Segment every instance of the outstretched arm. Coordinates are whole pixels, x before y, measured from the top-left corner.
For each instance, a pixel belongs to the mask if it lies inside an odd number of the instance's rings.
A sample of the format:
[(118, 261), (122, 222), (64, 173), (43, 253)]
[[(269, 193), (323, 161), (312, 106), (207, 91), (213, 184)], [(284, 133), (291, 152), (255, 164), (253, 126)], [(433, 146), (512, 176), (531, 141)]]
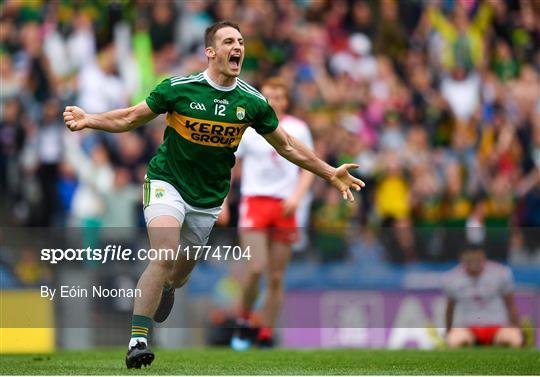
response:
[(328, 181), (342, 193), (343, 198), (354, 202), (354, 198), (350, 190), (351, 188), (358, 191), (365, 186), (365, 183), (349, 174), (348, 169), (357, 168), (359, 165), (351, 164), (344, 164), (337, 168), (332, 167), (320, 159), (300, 141), (288, 134), (279, 126), (276, 130), (263, 136), (276, 150), (282, 156), (291, 162), (315, 174)]
[(128, 108), (119, 109), (99, 114), (88, 114), (81, 108), (74, 106), (67, 106), (64, 111), (63, 115), (66, 126), (72, 131), (78, 131), (85, 128), (89, 128), (116, 133), (129, 131), (153, 119), (159, 115), (153, 112), (144, 101), (136, 105)]

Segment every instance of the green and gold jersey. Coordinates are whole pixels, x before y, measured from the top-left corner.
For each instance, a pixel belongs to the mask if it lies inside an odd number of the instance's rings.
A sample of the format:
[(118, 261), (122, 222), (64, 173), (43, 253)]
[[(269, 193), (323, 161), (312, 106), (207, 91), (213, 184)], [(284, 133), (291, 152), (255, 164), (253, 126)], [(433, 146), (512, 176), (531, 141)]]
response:
[(277, 117), (265, 98), (255, 89), (240, 79), (231, 87), (222, 87), (211, 81), (206, 72), (184, 77), (172, 77), (161, 82), (147, 97), (146, 103), (155, 114), (167, 113), (167, 124), (163, 142), (149, 165), (147, 178), (165, 181), (173, 185), (187, 203), (196, 207), (209, 208), (220, 206), (229, 191), (231, 170), (235, 162), (235, 152), (247, 127), (252, 126), (260, 135), (274, 131), (278, 125)]

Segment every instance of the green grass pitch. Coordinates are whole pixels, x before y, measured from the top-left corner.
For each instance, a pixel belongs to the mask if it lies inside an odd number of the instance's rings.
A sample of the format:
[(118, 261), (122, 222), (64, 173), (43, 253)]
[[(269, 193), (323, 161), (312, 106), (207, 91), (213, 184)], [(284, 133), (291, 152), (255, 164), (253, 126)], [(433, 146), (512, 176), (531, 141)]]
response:
[(506, 349), (473, 349), (429, 351), (409, 350), (360, 350), (356, 349), (330, 350), (295, 350), (279, 349), (266, 351), (252, 350), (242, 353), (237, 353), (228, 349), (200, 349), (156, 350), (156, 358), (152, 366), (138, 370), (126, 370), (124, 362), (125, 350), (117, 348), (86, 351), (63, 351), (45, 355), (0, 355), (0, 374), (5, 375), (127, 375), (316, 375), (420, 375), (424, 374), (445, 375), (540, 375), (540, 351), (533, 349), (516, 350)]

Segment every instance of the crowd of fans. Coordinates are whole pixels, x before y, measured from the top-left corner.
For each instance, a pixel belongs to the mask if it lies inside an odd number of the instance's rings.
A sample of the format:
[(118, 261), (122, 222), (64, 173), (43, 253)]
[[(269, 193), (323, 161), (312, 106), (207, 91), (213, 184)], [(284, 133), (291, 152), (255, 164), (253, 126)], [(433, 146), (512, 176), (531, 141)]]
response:
[[(457, 246), (452, 250), (453, 231), (472, 226), (493, 237), (490, 257), (508, 261), (510, 250), (520, 250), (518, 260), (528, 262), (540, 256), (540, 233), (535, 237), (534, 227), (540, 227), (540, 3), (532, 0), (494, 1), (456, 0), (452, 1), (276, 0), (111, 1), (37, 1), (7, 0), (1, 5), (0, 28), (0, 144), (1, 217), (3, 225), (109, 227), (141, 227), (141, 187), (148, 162), (163, 138), (164, 121), (160, 118), (132, 133), (116, 134), (89, 131), (70, 133), (63, 125), (62, 108), (72, 103), (90, 112), (103, 112), (141, 101), (165, 76), (190, 74), (205, 69), (203, 37), (205, 27), (217, 20), (237, 21), (247, 44), (242, 77), (256, 86), (269, 76), (280, 75), (290, 84), (292, 113), (306, 120), (312, 130), (317, 154), (333, 165), (353, 161), (360, 164), (357, 174), (368, 183), (352, 207), (320, 179), (315, 183), (311, 221), (315, 242), (325, 259), (346, 258), (356, 249), (367, 250), (376, 229), (385, 248), (380, 258), (394, 262), (454, 260)], [(453, 230), (440, 234), (440, 227)]]

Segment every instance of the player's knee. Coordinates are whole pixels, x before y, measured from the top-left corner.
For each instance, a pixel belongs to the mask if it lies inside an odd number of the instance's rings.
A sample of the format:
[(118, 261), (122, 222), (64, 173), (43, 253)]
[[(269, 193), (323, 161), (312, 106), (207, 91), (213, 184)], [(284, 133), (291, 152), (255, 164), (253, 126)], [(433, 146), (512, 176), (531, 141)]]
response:
[(252, 280), (259, 280), (263, 273), (264, 267), (262, 266), (253, 265), (255, 266), (250, 266), (247, 271), (247, 273), (248, 277)]
[(451, 349), (463, 347), (463, 344), (462, 339), (459, 339), (454, 337), (450, 338), (450, 336), (447, 340), (447, 344), (448, 348), (452, 348)]
[(161, 273), (165, 276), (171, 275), (174, 271), (175, 264), (174, 260), (162, 259), (158, 259), (150, 262), (151, 265), (155, 268), (159, 269)]
[(517, 329), (503, 329), (498, 335), (495, 339), (494, 342), (496, 345), (507, 346), (514, 348), (520, 348), (523, 343), (523, 337), (521, 331)]
[(472, 342), (467, 339), (451, 339), (447, 340), (447, 346), (452, 349), (466, 347), (472, 345)]
[(521, 336), (517, 336), (519, 337), (514, 337), (510, 339), (509, 338), (508, 345), (513, 348), (518, 348), (522, 347), (523, 341)]
[(268, 276), (268, 288), (271, 290), (278, 290), (282, 289), (283, 283), (283, 273), (279, 272), (274, 272), (276, 273), (270, 273)]
[[(153, 240), (152, 245), (152, 250), (148, 252), (148, 256), (154, 259), (174, 260), (178, 253), (178, 241), (176, 236), (171, 234), (163, 234), (158, 238)], [(153, 246), (154, 244), (159, 246)]]
[(449, 333), (447, 339), (447, 346), (450, 348), (459, 348), (467, 346), (472, 345), (473, 342), (472, 339), (465, 334), (459, 331), (454, 330)]

